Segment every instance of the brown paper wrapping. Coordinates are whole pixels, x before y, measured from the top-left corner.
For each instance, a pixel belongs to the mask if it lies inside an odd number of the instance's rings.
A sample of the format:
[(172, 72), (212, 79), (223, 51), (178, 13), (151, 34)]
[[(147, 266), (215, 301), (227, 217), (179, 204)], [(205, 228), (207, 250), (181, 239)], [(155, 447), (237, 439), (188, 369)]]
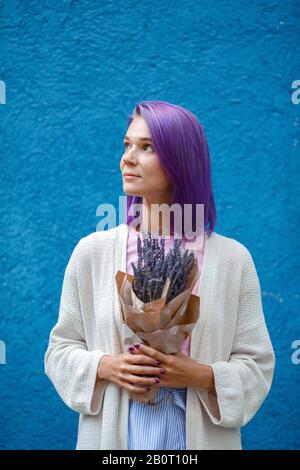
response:
[[(191, 293), (200, 275), (199, 270), (197, 257), (195, 255), (194, 264), (189, 276), (186, 290), (166, 304), (166, 300), (169, 283), (169, 279), (166, 281), (161, 298), (144, 304), (135, 294), (132, 288), (133, 275), (118, 271), (115, 277), (118, 290), (120, 308), (122, 316), (122, 325), (123, 353), (128, 352), (128, 346), (141, 342), (166, 354), (173, 354), (180, 351), (183, 342), (191, 332), (199, 317), (200, 303), (200, 297)], [(131, 394), (131, 398), (136, 399), (145, 403), (154, 403), (155, 398), (159, 385), (153, 385), (150, 392), (141, 396)]]

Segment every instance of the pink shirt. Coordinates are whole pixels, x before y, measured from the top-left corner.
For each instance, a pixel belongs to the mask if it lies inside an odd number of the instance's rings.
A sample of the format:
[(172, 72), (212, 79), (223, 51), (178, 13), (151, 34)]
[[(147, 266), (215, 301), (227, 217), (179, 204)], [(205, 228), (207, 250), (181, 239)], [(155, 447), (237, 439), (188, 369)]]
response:
[[(127, 248), (127, 255), (126, 272), (129, 274), (133, 274), (133, 270), (131, 264), (132, 261), (136, 266), (137, 262), (137, 239), (139, 232), (131, 225), (129, 225), (128, 241)], [(203, 259), (204, 249), (204, 238), (203, 234), (198, 237), (196, 242), (192, 243), (188, 240), (182, 238), (180, 246), (181, 250), (186, 249), (196, 249), (198, 257), (198, 262), (200, 274), (199, 278), (195, 285), (193, 289), (192, 294), (198, 295), (198, 291), (201, 273)], [(190, 334), (185, 340), (182, 345), (181, 350), (182, 353), (188, 355), (190, 354)], [(165, 238), (165, 254), (167, 254), (169, 250), (173, 246), (174, 236), (169, 238)]]

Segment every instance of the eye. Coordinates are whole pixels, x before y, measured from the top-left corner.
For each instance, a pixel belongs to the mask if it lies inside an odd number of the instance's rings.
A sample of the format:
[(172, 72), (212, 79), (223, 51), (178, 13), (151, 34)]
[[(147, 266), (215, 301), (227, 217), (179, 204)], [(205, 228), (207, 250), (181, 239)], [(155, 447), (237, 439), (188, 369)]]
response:
[[(154, 151), (154, 147), (153, 149), (152, 145), (148, 144), (145, 144), (141, 147), (144, 149), (146, 147), (150, 147), (152, 151)], [(127, 146), (130, 145), (128, 142), (124, 142), (124, 146), (127, 151)]]
[(152, 146), (153, 145), (147, 144), (146, 143), (143, 147), (143, 148), (145, 147), (149, 147), (153, 150), (152, 151), (154, 150)]

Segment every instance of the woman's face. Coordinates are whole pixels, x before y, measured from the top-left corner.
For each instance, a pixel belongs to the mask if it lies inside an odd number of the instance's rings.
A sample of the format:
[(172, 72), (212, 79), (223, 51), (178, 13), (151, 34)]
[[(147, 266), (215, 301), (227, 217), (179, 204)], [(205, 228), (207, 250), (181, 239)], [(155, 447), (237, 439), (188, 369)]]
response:
[[(171, 203), (172, 184), (165, 174), (162, 168), (152, 143), (151, 138), (150, 131), (144, 118), (140, 116), (136, 116), (128, 128), (124, 141), (124, 145), (125, 149), (120, 162), (120, 167), (123, 178), (123, 190), (126, 194), (146, 198), (149, 203)], [(130, 177), (129, 174), (136, 175)]]

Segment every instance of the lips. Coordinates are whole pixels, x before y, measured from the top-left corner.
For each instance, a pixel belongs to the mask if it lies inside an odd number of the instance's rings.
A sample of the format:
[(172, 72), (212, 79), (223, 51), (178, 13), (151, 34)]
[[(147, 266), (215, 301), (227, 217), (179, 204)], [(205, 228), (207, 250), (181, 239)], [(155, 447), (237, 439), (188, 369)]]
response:
[(137, 175), (130, 173), (125, 173), (124, 176), (130, 176), (139, 177), (139, 175)]

